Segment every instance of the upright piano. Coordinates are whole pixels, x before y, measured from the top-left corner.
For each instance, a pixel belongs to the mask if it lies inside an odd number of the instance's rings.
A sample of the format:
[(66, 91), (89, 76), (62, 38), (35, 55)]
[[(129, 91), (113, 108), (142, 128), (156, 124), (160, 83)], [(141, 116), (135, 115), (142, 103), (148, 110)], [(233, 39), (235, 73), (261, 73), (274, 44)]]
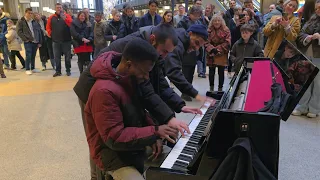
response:
[[(289, 41), (285, 41), (279, 49), (274, 59), (249, 57), (245, 59), (240, 71), (234, 76), (230, 82), (229, 87), (225, 92), (208, 92), (207, 95), (213, 97), (216, 101), (208, 101), (200, 108), (204, 115), (196, 115), (190, 123), (189, 126), (191, 134), (177, 140), (177, 142), (159, 167), (150, 167), (146, 172), (146, 179), (155, 180), (159, 179), (174, 180), (207, 180), (212, 177), (225, 157), (228, 150), (236, 139), (243, 136), (249, 137), (257, 152), (262, 162), (272, 175), (277, 178), (278, 174), (279, 148), (279, 139), (280, 119), (286, 121), (319, 71), (315, 65)], [(288, 98), (279, 103), (284, 107), (277, 113), (259, 112), (273, 96), (270, 87), (275, 84), (281, 86), (282, 92), (288, 94)]]

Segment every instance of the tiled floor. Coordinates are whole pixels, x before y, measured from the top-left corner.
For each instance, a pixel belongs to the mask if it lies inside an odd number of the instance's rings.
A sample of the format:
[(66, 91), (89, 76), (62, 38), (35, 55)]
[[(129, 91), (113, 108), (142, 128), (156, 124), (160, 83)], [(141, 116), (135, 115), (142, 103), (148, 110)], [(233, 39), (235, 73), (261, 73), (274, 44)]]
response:
[[(52, 77), (53, 72), (50, 70), (29, 76), (25, 75), (23, 71), (10, 71), (6, 72), (8, 79), (0, 79), (0, 130), (1, 134), (0, 139), (1, 144), (0, 153), (0, 179), (3, 180), (75, 180), (73, 179), (85, 180), (89, 180), (88, 149), (87, 144), (84, 134), (77, 98), (72, 89), (77, 80), (79, 74), (75, 59), (72, 62), (72, 76), (68, 77), (64, 76), (55, 78)], [(281, 123), (280, 146), (280, 160), (279, 179), (284, 180), (315, 180), (320, 179), (320, 123), (319, 119), (311, 119), (300, 117), (291, 117), (288, 121)], [(195, 76), (194, 85), (204, 95), (208, 88), (208, 79), (200, 79)], [(192, 119), (192, 115), (186, 114), (178, 114), (177, 118), (188, 122)], [(198, 107), (202, 104), (198, 102), (192, 102), (187, 105)], [(39, 58), (36, 64), (40, 64)], [(226, 80), (225, 84), (229, 84)]]

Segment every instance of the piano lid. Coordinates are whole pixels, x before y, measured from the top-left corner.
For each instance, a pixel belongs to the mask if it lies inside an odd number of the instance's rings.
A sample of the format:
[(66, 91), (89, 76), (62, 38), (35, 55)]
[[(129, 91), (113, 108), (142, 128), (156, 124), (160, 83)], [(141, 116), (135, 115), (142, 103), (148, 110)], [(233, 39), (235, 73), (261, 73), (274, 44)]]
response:
[(296, 106), (306, 91), (313, 81), (319, 70), (306, 55), (301, 52), (294, 44), (286, 40), (285, 39), (274, 56), (273, 62), (279, 69), (282, 75), (287, 92), (292, 95), (291, 101), (287, 104), (285, 110), (281, 115), (282, 119), (286, 121), (289, 117)]

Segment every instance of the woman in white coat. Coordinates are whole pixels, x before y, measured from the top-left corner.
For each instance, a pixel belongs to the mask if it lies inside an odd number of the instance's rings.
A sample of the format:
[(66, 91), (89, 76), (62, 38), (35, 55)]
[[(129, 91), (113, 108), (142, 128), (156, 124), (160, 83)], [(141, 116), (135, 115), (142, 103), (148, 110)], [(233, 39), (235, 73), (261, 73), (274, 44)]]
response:
[(17, 56), (19, 59), (21, 63), (22, 67), (21, 69), (24, 69), (25, 67), (25, 61), (23, 57), (21, 56), (20, 52), (22, 49), (21, 47), (22, 41), (18, 35), (16, 31), (16, 27), (14, 25), (13, 21), (9, 19), (7, 22), (8, 31), (6, 35), (5, 36), (7, 39), (8, 48), (10, 52), (11, 69), (14, 70), (16, 70), (16, 61), (15, 57)]

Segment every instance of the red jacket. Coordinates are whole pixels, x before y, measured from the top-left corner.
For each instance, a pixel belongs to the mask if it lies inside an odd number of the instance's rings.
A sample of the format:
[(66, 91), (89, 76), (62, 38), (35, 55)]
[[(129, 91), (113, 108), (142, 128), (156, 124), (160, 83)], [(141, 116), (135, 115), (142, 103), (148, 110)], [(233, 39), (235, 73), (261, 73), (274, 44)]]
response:
[(85, 112), (85, 116), (88, 130), (87, 139), (89, 146), (91, 156), (100, 169), (110, 171), (115, 170), (125, 166), (135, 166), (138, 170), (143, 171), (144, 151), (146, 146), (154, 144), (158, 137), (155, 134), (155, 128), (153, 122), (139, 102), (135, 86), (130, 76), (122, 76), (116, 73), (115, 69), (118, 65), (121, 59), (121, 54), (112, 51), (104, 53), (97, 58), (93, 64), (90, 71), (93, 77), (97, 79), (89, 94), (89, 98), (86, 105)]

